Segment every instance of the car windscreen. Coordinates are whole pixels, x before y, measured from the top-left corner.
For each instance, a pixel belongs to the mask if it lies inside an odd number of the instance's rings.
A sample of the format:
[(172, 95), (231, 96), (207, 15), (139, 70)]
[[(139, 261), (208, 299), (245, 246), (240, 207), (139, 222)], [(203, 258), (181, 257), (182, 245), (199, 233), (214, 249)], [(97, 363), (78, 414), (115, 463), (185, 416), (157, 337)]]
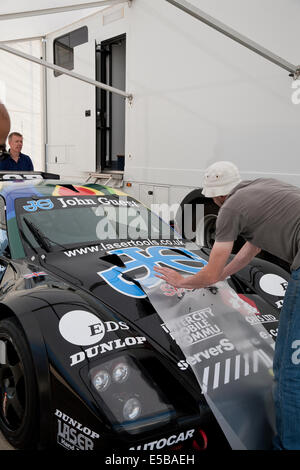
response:
[(66, 247), (108, 240), (124, 240), (172, 238), (178, 238), (172, 228), (159, 217), (132, 198), (112, 196), (106, 196), (86, 197), (82, 196), (70, 197), (22, 198), (16, 199), (15, 204), (18, 226), (24, 245), (30, 246), (36, 249), (41, 247), (49, 251), (62, 249)]

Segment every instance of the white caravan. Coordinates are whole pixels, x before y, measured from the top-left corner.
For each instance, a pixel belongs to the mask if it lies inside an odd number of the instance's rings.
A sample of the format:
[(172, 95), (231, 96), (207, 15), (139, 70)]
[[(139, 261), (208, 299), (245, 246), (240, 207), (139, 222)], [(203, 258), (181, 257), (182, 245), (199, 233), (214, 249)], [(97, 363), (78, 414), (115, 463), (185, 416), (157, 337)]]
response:
[[(184, 12), (166, 0), (134, 0), (112, 6), (46, 36), (46, 60), (132, 94), (132, 100), (97, 88), (52, 70), (47, 70), (46, 94), (47, 98), (47, 125), (46, 170), (73, 179), (107, 182), (122, 188), (148, 206), (164, 203), (169, 205), (206, 202), (206, 222), (214, 221), (215, 208), (202, 197), (200, 189), (204, 169), (216, 160), (230, 160), (238, 165), (244, 179), (269, 176), (278, 178), (300, 186), (300, 168), (298, 164), (300, 113), (298, 81), (293, 81), (288, 72)], [(291, 0), (254, 0), (247, 2), (232, 0), (190, 0), (190, 2), (266, 48), (294, 63), (300, 63), (297, 32), (300, 5)], [(208, 222), (205, 243), (210, 244), (210, 226)]]

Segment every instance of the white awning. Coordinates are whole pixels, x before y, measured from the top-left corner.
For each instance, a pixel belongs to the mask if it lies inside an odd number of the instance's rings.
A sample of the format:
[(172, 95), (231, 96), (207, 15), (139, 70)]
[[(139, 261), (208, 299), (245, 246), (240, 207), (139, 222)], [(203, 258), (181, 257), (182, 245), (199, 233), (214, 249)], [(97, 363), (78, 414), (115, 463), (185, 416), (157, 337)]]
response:
[(3, 42), (37, 37), (41, 37), (50, 32), (63, 27), (110, 5), (118, 2), (115, 0), (102, 0), (97, 1), (87, 0), (78, 0), (77, 2), (70, 0), (25, 0), (11, 0), (8, 2), (0, 2), (0, 42)]

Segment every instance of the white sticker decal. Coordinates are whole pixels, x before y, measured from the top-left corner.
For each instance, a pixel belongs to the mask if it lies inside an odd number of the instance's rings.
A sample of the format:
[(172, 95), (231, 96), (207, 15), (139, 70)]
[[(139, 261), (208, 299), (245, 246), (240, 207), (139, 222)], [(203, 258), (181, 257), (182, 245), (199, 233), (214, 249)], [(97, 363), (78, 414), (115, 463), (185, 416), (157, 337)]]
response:
[(182, 432), (178, 435), (175, 434), (167, 438), (164, 438), (133, 447), (130, 447), (129, 450), (152, 450), (161, 449), (167, 446), (172, 446), (179, 443), (187, 440), (192, 438), (194, 434), (195, 430), (193, 428), (192, 430), (184, 431)]
[(141, 345), (146, 342), (146, 337), (127, 337), (123, 339), (118, 339), (114, 340), (91, 347), (70, 356), (71, 362), (71, 367), (80, 363), (86, 359), (91, 359), (98, 356), (98, 355), (102, 354), (122, 348), (127, 348), (132, 346)]
[(79, 346), (86, 346), (98, 343), (103, 339), (105, 332), (105, 327), (102, 321), (95, 315), (87, 311), (75, 310), (65, 314), (61, 319), (59, 323), (59, 331), (66, 341)]
[[(274, 432), (274, 420), (272, 402), (274, 339), (277, 333), (277, 316), (267, 313), (260, 313), (255, 306), (250, 304), (239, 297), (226, 282), (220, 282), (211, 288), (190, 290), (186, 289), (184, 295), (178, 296), (163, 295), (160, 286), (150, 288), (141, 280), (142, 286), (163, 322), (162, 327), (176, 342), (183, 355), (177, 365), (181, 372), (191, 368), (211, 409), (231, 447), (236, 450), (249, 449), (271, 449)], [(286, 281), (278, 277), (281, 283)]]
[(287, 287), (288, 283), (287, 280), (277, 275), (273, 274), (267, 274), (262, 276), (259, 282), (260, 286), (261, 289), (265, 292), (271, 295), (276, 296), (280, 296), (284, 297)]
[(93, 431), (89, 427), (84, 427), (81, 423), (65, 414), (56, 408), (55, 415), (58, 419), (57, 420), (58, 427), (57, 440), (58, 443), (68, 450), (94, 450), (94, 443), (93, 439), (97, 439), (100, 437), (99, 434)]
[(114, 339), (106, 342), (100, 343), (107, 334), (118, 331), (129, 330), (129, 326), (123, 321), (103, 321), (98, 317), (90, 312), (78, 310), (74, 310), (69, 312), (62, 316), (59, 323), (59, 331), (65, 340), (72, 344), (80, 346), (89, 346), (88, 348), (70, 356), (71, 366), (80, 363), (86, 359), (90, 359), (96, 356), (113, 350), (145, 343), (147, 338), (141, 337), (129, 337)]

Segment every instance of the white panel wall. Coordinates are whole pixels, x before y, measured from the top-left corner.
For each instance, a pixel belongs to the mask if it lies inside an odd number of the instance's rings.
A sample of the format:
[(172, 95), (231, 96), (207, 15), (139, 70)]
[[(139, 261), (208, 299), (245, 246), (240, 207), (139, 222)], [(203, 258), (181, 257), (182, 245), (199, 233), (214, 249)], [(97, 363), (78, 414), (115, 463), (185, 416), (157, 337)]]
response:
[[(203, 170), (215, 160), (231, 160), (239, 166), (244, 178), (271, 175), (300, 185), (300, 167), (298, 163), (300, 106), (292, 103), (292, 80), (285, 71), (248, 50), (162, 0), (134, 0), (131, 7), (117, 6), (75, 24), (48, 37), (48, 60), (51, 60), (53, 38), (82, 25), (88, 25), (91, 49), (77, 55), (78, 62), (75, 70), (93, 77), (94, 58), (92, 54), (95, 40), (99, 41), (127, 33), (126, 88), (134, 97), (133, 103), (126, 106), (125, 180), (134, 182), (132, 192), (139, 183), (150, 185), (168, 185), (186, 190), (201, 186)], [(95, 119), (83, 117), (83, 110), (95, 104), (95, 90), (87, 91), (86, 86), (66, 77), (53, 78), (52, 72), (48, 72), (48, 94), (49, 156), (52, 170), (72, 175), (95, 170)], [(300, 13), (300, 3), (293, 0), (226, 0), (190, 0), (195, 5), (286, 59), (296, 64), (300, 62), (297, 32)], [(170, 199), (178, 202), (177, 192), (172, 191)], [(116, 14), (120, 9), (124, 9), (124, 17)], [(61, 148), (61, 159), (56, 153)], [(57, 164), (52, 165), (57, 156)]]
[[(127, 144), (126, 178), (132, 181), (142, 181), (149, 183), (201, 186), (203, 169), (216, 160), (231, 160), (238, 165), (246, 177), (272, 175), (300, 184), (300, 167), (298, 163), (300, 119), (300, 106), (292, 103), (292, 80), (285, 71), (272, 64), (164, 1), (136, 0), (129, 11), (131, 28), (128, 43), (128, 72), (127, 87), (135, 97), (133, 105), (128, 109), (127, 118), (128, 133)], [(190, 0), (195, 5), (295, 64), (300, 63), (300, 57), (297, 34), (300, 4), (292, 0), (253, 0), (249, 1), (231, 0)]]
[[(22, 152), (28, 155), (32, 158), (35, 170), (42, 171), (44, 168), (43, 125), (42, 100), (42, 70), (40, 66), (0, 50), (0, 99), (6, 106), (10, 115), (11, 121), (11, 131), (15, 131), (19, 132), (23, 135), (24, 143)], [(39, 58), (41, 57), (41, 40), (34, 40), (34, 41), (14, 43), (9, 46)]]
[[(76, 177), (84, 172), (95, 171), (95, 87), (64, 75), (55, 77), (52, 70), (47, 70), (47, 98), (48, 121), (48, 140), (46, 148), (46, 166), (48, 171), (57, 173), (64, 176)], [(89, 42), (76, 47), (74, 58), (74, 71), (94, 79), (95, 69), (95, 46), (93, 42)], [(48, 40), (47, 45), (47, 60), (53, 63), (53, 52), (52, 41)], [(91, 114), (87, 118), (84, 113), (89, 110)], [(58, 37), (64, 33), (59, 33), (54, 37)], [(76, 25), (73, 29), (77, 29)]]
[[(54, 77), (53, 71), (47, 70), (47, 77), (48, 140), (46, 161), (48, 171), (57, 173), (69, 179), (76, 178), (87, 179), (88, 173), (96, 170), (96, 156), (95, 87), (64, 75)], [(95, 43), (124, 33), (127, 29), (127, 23), (124, 17), (128, 6), (123, 4), (114, 7), (104, 9), (104, 18), (101, 13), (92, 15), (55, 32), (47, 35), (47, 60), (53, 63), (53, 41), (62, 35), (83, 26), (88, 26), (89, 43), (74, 48), (74, 71), (95, 80)], [(116, 17), (106, 16), (106, 12), (121, 12)], [(91, 116), (85, 117), (85, 110), (91, 110)]]

